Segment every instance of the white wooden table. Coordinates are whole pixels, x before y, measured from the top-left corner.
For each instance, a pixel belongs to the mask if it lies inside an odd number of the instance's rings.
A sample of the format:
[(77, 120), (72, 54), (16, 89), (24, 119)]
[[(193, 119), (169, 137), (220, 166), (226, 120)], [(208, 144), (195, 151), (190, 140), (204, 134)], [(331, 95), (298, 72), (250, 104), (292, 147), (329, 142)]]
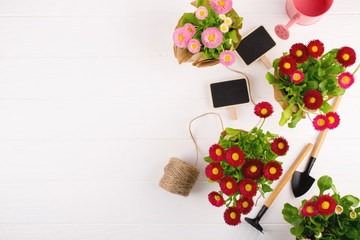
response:
[[(169, 157), (176, 156), (190, 163), (194, 161), (194, 147), (187, 131), (187, 124), (193, 117), (212, 110), (208, 87), (211, 82), (233, 78), (239, 76), (220, 65), (200, 70), (188, 64), (178, 65), (172, 53), (172, 32), (181, 14), (194, 11), (189, 1), (62, 0), (0, 0), (0, 240), (52, 240), (197, 239), (293, 239), (289, 232), (290, 225), (283, 220), (281, 210), (284, 202), (300, 205), (300, 199), (294, 199), (288, 184), (261, 222), (265, 231), (264, 236), (246, 223), (236, 227), (227, 226), (222, 219), (224, 208), (214, 208), (207, 202), (207, 194), (218, 187), (207, 182), (204, 173), (205, 161), (200, 162), (201, 177), (188, 198), (170, 194), (157, 186)], [(341, 127), (329, 133), (312, 173), (317, 178), (325, 174), (331, 175), (342, 194), (354, 194), (360, 196), (359, 179), (359, 127), (360, 84), (356, 82), (343, 98), (338, 111), (342, 118)], [(271, 60), (279, 56), (295, 42), (306, 42), (316, 38), (323, 41), (327, 50), (347, 45), (353, 47), (360, 58), (360, 2), (356, 0), (335, 0), (333, 7), (317, 24), (306, 27), (297, 25), (291, 28), (291, 38), (287, 41), (277, 40), (278, 45), (268, 56)], [(275, 106), (275, 115), (265, 123), (265, 128), (288, 138), (291, 148), (288, 155), (282, 159), (286, 171), (307, 142), (315, 142), (317, 135), (309, 121), (301, 121), (296, 129), (278, 126), (281, 108), (273, 99), (272, 87), (265, 80), (266, 68), (259, 62), (248, 68), (239, 59), (233, 67), (249, 74), (255, 101), (270, 101)], [(234, 7), (244, 19), (243, 35), (262, 23), (273, 35), (274, 25), (289, 21), (285, 11), (285, 0), (235, 0)], [(210, 116), (195, 123), (193, 129), (199, 142), (201, 158), (206, 155), (208, 147), (219, 139), (220, 127), (216, 118)], [(258, 122), (251, 104), (238, 107), (239, 121), (231, 121), (228, 110), (216, 110), (223, 116), (226, 126), (249, 129)], [(254, 216), (266, 200), (262, 199), (248, 216)], [(308, 198), (318, 191), (314, 187), (304, 197)], [(305, 161), (299, 169), (305, 169)]]

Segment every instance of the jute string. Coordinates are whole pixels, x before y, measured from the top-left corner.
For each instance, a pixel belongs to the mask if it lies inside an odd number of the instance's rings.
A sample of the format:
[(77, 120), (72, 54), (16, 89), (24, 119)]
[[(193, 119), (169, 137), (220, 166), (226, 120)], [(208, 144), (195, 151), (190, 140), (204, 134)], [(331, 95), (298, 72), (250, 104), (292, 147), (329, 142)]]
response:
[(196, 150), (196, 158), (195, 165), (193, 166), (177, 158), (173, 157), (169, 160), (169, 163), (165, 166), (164, 170), (164, 174), (159, 182), (159, 186), (168, 191), (175, 194), (181, 195), (185, 197), (188, 196), (191, 190), (196, 182), (200, 172), (196, 167), (198, 162), (198, 156), (199, 148), (191, 130), (191, 125), (193, 121), (202, 117), (213, 114), (218, 116), (221, 124), (222, 130), (223, 132), (224, 128), (223, 123), (221, 116), (218, 114), (213, 112), (209, 112), (196, 117), (189, 122), (189, 132), (192, 139), (194, 143)]

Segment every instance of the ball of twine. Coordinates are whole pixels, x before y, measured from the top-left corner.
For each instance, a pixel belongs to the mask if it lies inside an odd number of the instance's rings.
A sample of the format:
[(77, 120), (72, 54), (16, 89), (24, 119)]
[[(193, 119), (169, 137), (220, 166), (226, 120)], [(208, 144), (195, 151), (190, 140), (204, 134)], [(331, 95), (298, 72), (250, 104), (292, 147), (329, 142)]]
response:
[(199, 170), (195, 167), (177, 158), (174, 157), (169, 160), (169, 163), (165, 166), (164, 170), (164, 174), (159, 183), (160, 187), (172, 193), (184, 196), (184, 197), (188, 196), (196, 181), (199, 175)]

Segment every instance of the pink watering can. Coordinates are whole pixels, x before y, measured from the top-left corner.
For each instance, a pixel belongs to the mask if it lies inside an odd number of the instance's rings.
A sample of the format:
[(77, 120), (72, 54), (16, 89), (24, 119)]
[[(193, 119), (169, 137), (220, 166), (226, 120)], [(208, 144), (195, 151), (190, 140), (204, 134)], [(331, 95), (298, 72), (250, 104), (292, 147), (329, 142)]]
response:
[(310, 25), (315, 23), (320, 20), (321, 16), (329, 10), (333, 3), (333, 0), (286, 0), (286, 9), (287, 13), (291, 20), (285, 25), (277, 25), (275, 28), (275, 32), (279, 38), (284, 40), (288, 39), (290, 35), (289, 28), (296, 23), (300, 25)]

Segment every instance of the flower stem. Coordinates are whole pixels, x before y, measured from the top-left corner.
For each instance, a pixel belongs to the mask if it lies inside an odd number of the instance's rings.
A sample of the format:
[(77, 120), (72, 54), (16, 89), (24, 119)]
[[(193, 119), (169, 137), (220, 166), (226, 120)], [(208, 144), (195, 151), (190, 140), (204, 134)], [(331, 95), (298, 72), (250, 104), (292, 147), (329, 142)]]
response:
[(360, 66), (360, 63), (358, 66), (352, 74), (352, 75), (356, 75), (355, 74), (358, 70)]
[(262, 127), (265, 121), (265, 117), (263, 120), (263, 121), (260, 126), (258, 130), (260, 130)]

